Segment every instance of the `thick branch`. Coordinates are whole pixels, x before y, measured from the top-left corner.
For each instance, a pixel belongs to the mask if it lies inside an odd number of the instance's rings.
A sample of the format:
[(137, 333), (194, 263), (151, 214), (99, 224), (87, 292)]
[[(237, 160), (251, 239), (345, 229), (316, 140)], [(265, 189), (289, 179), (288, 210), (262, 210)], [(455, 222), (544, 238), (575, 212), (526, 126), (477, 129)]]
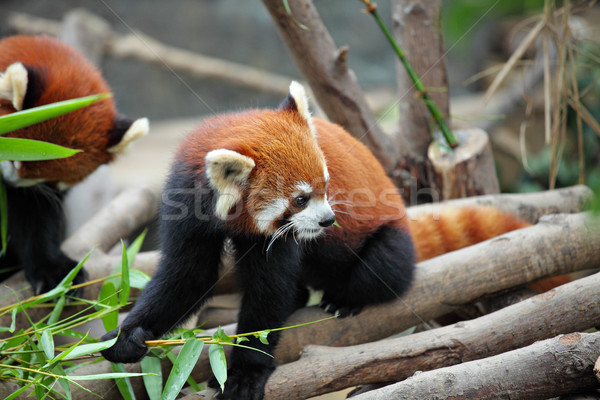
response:
[(541, 399), (550, 398), (577, 391), (596, 389), (599, 385), (592, 371), (594, 363), (600, 351), (600, 332), (587, 334), (583, 333), (574, 333), (535, 343), (527, 347), (480, 360), (418, 374), (405, 381), (357, 396), (355, 400), (410, 399), (491, 399), (505, 398), (516, 399)]
[[(420, 263), (417, 268), (414, 285), (403, 297), (391, 303), (367, 308), (356, 317), (328, 321), (284, 332), (276, 353), (280, 362), (284, 363), (297, 359), (299, 353), (307, 344), (316, 343), (332, 346), (343, 346), (379, 340), (423, 322), (446, 314), (456, 307), (496, 292), (531, 282), (549, 276), (595, 268), (600, 264), (600, 233), (589, 228), (589, 217), (586, 213), (573, 215), (556, 215), (543, 218), (537, 225), (509, 233), (482, 243)], [(288, 321), (288, 325), (321, 319), (327, 315), (317, 308), (305, 308), (296, 312)]]
[(305, 398), (328, 392), (362, 384), (400, 381), (409, 377), (417, 371), (425, 371), (494, 355), (528, 345), (536, 341), (575, 331), (583, 331), (600, 324), (600, 273), (557, 288), (553, 291), (545, 293), (477, 319), (407, 336), (350, 347), (338, 348), (311, 346), (305, 348), (299, 361), (280, 366), (270, 378), (265, 392), (273, 398)]
[(437, 214), (444, 209), (471, 206), (493, 206), (517, 216), (531, 223), (537, 222), (541, 216), (549, 214), (564, 213), (574, 213), (581, 212), (594, 193), (586, 186), (580, 185), (566, 188), (525, 194), (496, 194), (479, 196), (408, 207), (407, 212), (410, 219), (422, 214)]
[(105, 252), (111, 249), (121, 238), (125, 238), (136, 229), (146, 224), (156, 215), (158, 203), (156, 198), (149, 189), (129, 189), (124, 191), (75, 232), (72, 236), (63, 243), (62, 249), (73, 258), (80, 258), (92, 249), (96, 247)]
[(365, 97), (358, 84), (353, 71), (349, 69), (346, 63), (347, 48), (338, 48), (323, 24), (311, 0), (299, 0), (288, 3), (292, 13), (287, 13), (283, 0), (262, 0), (271, 14), (282, 37), (300, 70), (306, 79), (320, 105), (331, 120), (339, 124), (369, 147), (384, 166), (389, 175), (399, 160), (399, 154), (391, 139), (378, 127), (375, 117), (367, 104)]

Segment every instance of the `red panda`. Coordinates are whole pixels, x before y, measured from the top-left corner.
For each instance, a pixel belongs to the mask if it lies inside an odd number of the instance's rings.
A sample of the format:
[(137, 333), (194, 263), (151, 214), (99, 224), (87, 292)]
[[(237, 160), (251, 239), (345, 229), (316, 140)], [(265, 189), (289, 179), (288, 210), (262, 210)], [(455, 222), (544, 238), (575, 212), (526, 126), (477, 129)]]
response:
[[(8, 205), (8, 248), (6, 253), (0, 257), (0, 268), (22, 264), (28, 280), (37, 294), (51, 289), (77, 264), (60, 250), (64, 220), (61, 202), (66, 189), (84, 179), (100, 165), (111, 161), (134, 140), (146, 134), (148, 130), (148, 121), (144, 118), (134, 121), (117, 114), (113, 98), (105, 98), (87, 107), (59, 117), (8, 133), (4, 136), (45, 141), (82, 151), (69, 158), (43, 161), (0, 161), (0, 173), (6, 186)], [(97, 69), (74, 49), (56, 39), (45, 36), (11, 36), (0, 41), (0, 116), (55, 102), (96, 94), (107, 93), (110, 89)], [(74, 282), (78, 283), (84, 280), (86, 272), (81, 272)]]
[[(292, 82), (288, 96), (277, 110), (254, 110), (208, 118), (181, 143), (164, 190), (161, 211), (161, 259), (158, 270), (119, 329), (105, 334), (104, 340), (120, 335), (114, 346), (102, 352), (105, 358), (115, 362), (136, 362), (146, 354), (145, 340), (154, 339), (171, 330), (199, 307), (209, 297), (218, 277), (218, 267), (225, 239), (232, 240), (236, 250), (236, 270), (243, 294), (238, 326), (239, 333), (280, 327), (292, 312), (306, 304), (308, 287), (324, 291), (321, 307), (344, 316), (357, 313), (366, 305), (388, 301), (403, 295), (411, 284), (415, 261), (448, 250), (441, 241), (436, 242), (432, 233), (408, 221), (400, 194), (370, 151), (338, 125), (310, 116), (304, 90), (300, 84)], [(263, 395), (265, 382), (275, 367), (274, 361), (260, 352), (233, 348), (225, 391), (221, 396), (228, 399), (260, 399)], [(454, 217), (436, 227), (446, 236), (461, 235), (468, 239), (453, 241), (452, 247), (460, 247), (488, 237), (478, 227), (475, 215), (459, 224)], [(521, 226), (515, 218), (495, 213), (490, 219), (497, 226), (494, 235)], [(272, 354), (279, 337), (279, 332), (270, 332), (268, 345), (252, 337), (244, 344)], [(484, 218), (489, 209), (479, 215)]]

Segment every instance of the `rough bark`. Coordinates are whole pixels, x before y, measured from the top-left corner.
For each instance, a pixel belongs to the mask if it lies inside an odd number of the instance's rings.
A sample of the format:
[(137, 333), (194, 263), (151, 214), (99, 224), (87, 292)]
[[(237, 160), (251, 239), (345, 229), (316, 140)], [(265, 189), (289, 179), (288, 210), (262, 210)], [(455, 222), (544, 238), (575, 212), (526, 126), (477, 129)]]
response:
[[(316, 9), (310, 0), (299, 0), (288, 3), (292, 13), (286, 11), (284, 3), (280, 0), (263, 0), (297, 65), (309, 84), (316, 99), (329, 118), (342, 126), (355, 137), (367, 145), (383, 165), (387, 173), (391, 176), (399, 159), (399, 154), (392, 140), (379, 127), (353, 72), (346, 63), (347, 47), (338, 48), (323, 24)], [(301, 24), (308, 28), (303, 28)]]
[(340, 348), (309, 346), (303, 350), (300, 360), (279, 367), (270, 378), (266, 388), (267, 397), (278, 398), (301, 399), (332, 391), (363, 384), (402, 381), (418, 371), (425, 371), (491, 356), (528, 345), (536, 341), (553, 337), (559, 334), (586, 330), (600, 324), (600, 273), (592, 276), (578, 280), (477, 319), (407, 336), (360, 345)]
[(594, 363), (600, 351), (600, 332), (594, 333), (573, 333), (536, 343), (523, 348), (480, 360), (465, 363), (418, 374), (402, 382), (354, 397), (356, 400), (415, 399), (496, 399), (500, 398), (521, 399), (545, 399), (576, 391), (592, 390), (600, 387), (592, 371)]
[[(449, 102), (447, 88), (447, 75), (444, 60), (444, 47), (441, 33), (440, 0), (393, 0), (392, 7), (393, 32), (396, 40), (405, 53), (414, 70), (420, 77), (430, 96), (446, 119), (449, 114)], [(399, 135), (405, 138), (408, 145), (406, 151), (421, 157), (424, 161), (431, 138), (430, 129), (432, 123), (430, 115), (403, 66), (397, 62), (397, 78), (400, 116), (398, 125)]]

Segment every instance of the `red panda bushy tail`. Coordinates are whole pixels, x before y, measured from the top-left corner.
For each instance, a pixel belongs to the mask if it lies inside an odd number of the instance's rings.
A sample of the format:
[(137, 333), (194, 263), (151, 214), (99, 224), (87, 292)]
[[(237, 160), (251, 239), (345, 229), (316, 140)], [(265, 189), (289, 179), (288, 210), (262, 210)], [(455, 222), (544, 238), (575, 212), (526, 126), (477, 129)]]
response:
[(409, 220), (409, 225), (419, 261), (425, 260), (484, 241), (510, 231), (530, 226), (530, 224), (494, 207), (482, 206), (475, 207), (463, 207), (444, 210), (438, 214), (424, 214)]
[[(444, 210), (437, 215), (429, 214), (423, 214), (414, 219), (409, 219), (409, 226), (419, 261), (425, 260), (487, 240), (505, 233), (532, 225), (511, 214), (490, 206), (476, 206), (472, 207), (463, 207)], [(527, 285), (532, 289), (540, 293), (570, 281), (570, 277), (566, 274), (541, 280)]]

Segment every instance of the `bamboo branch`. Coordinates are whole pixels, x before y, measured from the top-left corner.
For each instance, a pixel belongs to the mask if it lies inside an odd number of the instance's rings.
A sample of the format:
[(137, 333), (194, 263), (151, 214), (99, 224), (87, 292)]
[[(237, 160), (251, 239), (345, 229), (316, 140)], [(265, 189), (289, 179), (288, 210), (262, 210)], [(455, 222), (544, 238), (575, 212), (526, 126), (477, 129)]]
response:
[(399, 383), (357, 396), (355, 400), (418, 399), (497, 399), (501, 398), (520, 399), (546, 399), (578, 391), (597, 389), (598, 383), (592, 371), (595, 362), (600, 351), (600, 332), (593, 333), (573, 333), (536, 343), (524, 348), (483, 359), (419, 374)]

